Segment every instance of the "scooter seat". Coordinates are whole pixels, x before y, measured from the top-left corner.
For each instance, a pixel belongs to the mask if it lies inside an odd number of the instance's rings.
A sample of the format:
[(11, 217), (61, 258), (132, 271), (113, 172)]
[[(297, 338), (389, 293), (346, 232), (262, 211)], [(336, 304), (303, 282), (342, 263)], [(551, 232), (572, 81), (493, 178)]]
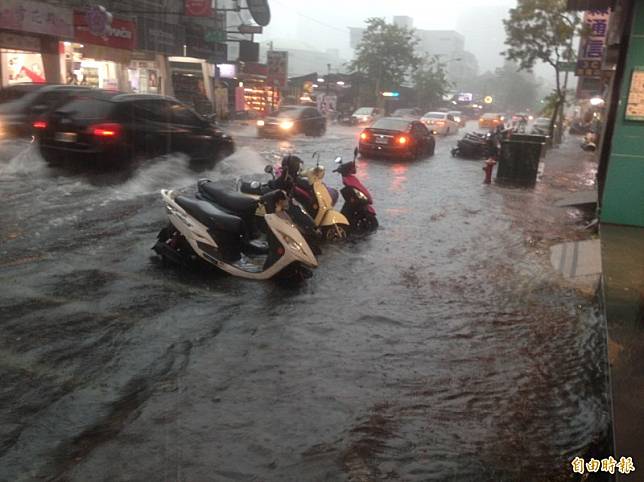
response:
[(258, 201), (242, 194), (232, 193), (215, 187), (211, 181), (207, 180), (198, 181), (198, 188), (200, 193), (209, 200), (226, 210), (244, 217), (254, 214), (257, 208)]
[(182, 196), (176, 196), (175, 202), (198, 221), (210, 229), (218, 230), (236, 234), (241, 234), (243, 230), (243, 222), (241, 218), (233, 215), (228, 214), (218, 209), (209, 202), (203, 201)]

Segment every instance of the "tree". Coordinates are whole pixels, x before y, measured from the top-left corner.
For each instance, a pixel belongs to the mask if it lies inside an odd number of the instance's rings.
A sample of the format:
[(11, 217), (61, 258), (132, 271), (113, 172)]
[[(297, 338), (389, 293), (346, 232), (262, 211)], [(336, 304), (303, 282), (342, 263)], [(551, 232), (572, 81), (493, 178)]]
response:
[(410, 73), (418, 64), (420, 59), (415, 55), (415, 48), (418, 41), (414, 34), (413, 30), (386, 23), (383, 18), (370, 18), (366, 21), (367, 27), (357, 48), (354, 60), (348, 66), (354, 72), (365, 73), (371, 88), (368, 96), (370, 101), (379, 100), (381, 91), (398, 88)]
[(443, 96), (448, 92), (450, 85), (446, 78), (445, 65), (439, 61), (438, 55), (431, 58), (422, 60), (413, 74), (412, 78), (417, 97), (417, 105), (426, 110), (436, 107), (441, 104)]
[(493, 85), (490, 93), (498, 104), (505, 110), (523, 111), (527, 109), (532, 109), (538, 103), (538, 85), (532, 73), (523, 72), (519, 71), (519, 67), (515, 62), (506, 61), (503, 67), (496, 69), (493, 80)]
[(566, 9), (566, 0), (518, 0), (518, 6), (509, 10), (509, 18), (503, 21), (506, 32), (506, 44), (508, 48), (503, 54), (509, 59), (517, 62), (521, 70), (531, 70), (537, 61), (551, 65), (555, 72), (556, 90), (556, 100), (551, 119), (549, 135), (553, 135), (554, 126), (558, 115), (562, 115), (565, 98), (566, 84), (562, 84), (560, 62), (571, 62), (574, 58), (574, 51), (572, 45), (572, 40), (575, 35), (582, 34), (579, 15)]

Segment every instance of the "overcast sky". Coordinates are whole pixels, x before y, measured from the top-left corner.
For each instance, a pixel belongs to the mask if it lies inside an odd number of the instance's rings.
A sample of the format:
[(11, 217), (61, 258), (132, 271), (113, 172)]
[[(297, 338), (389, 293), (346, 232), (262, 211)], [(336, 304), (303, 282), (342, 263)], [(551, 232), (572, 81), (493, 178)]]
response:
[(492, 70), (503, 63), (499, 53), (504, 47), (505, 36), (501, 20), (507, 14), (507, 10), (516, 4), (516, 0), (407, 0), (326, 0), (319, 2), (296, 0), (269, 0), (272, 16), (271, 23), (266, 29), (262, 40), (281, 39), (294, 42), (302, 48), (325, 50), (329, 48), (339, 49), (344, 57), (350, 58), (348, 26), (362, 27), (366, 18), (374, 16), (385, 17), (389, 22), (394, 15), (406, 15), (414, 18), (414, 28), (434, 30), (438, 29), (455, 30), (466, 36), (466, 49), (477, 55), (482, 71)]

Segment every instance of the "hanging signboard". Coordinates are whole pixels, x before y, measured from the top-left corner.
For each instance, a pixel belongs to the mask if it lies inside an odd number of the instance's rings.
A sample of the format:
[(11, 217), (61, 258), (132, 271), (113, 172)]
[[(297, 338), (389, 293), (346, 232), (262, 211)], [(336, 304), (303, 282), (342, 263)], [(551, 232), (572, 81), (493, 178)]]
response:
[(282, 88), (286, 87), (288, 80), (288, 52), (284, 51), (268, 51), (267, 54), (268, 79), (274, 86), (278, 86)]
[(248, 9), (251, 15), (257, 24), (263, 27), (269, 25), (271, 17), (269, 5), (267, 0), (247, 0)]
[(105, 26), (104, 34), (98, 35), (92, 31), (88, 22), (88, 17), (85, 12), (74, 11), (74, 40), (80, 43), (98, 45), (119, 49), (132, 50), (135, 48), (136, 38), (136, 24), (131, 21), (116, 17), (111, 20), (110, 24)]
[(244, 34), (260, 34), (264, 31), (262, 26), (254, 25), (239, 25), (238, 29), (239, 33)]
[(185, 14), (186, 16), (197, 17), (208, 17), (212, 16), (212, 7), (211, 0), (185, 0), (184, 6)]
[(64, 38), (72, 38), (74, 34), (74, 28), (72, 14), (72, 10), (44, 3), (25, 0), (2, 0), (0, 7), (0, 29), (5, 29), (24, 32), (27, 32)]
[(601, 67), (603, 59), (610, 16), (610, 10), (595, 10), (584, 12), (584, 23), (588, 29), (589, 35), (580, 40), (578, 59), (576, 64), (575, 75), (581, 77), (590, 77), (599, 78), (601, 74)]

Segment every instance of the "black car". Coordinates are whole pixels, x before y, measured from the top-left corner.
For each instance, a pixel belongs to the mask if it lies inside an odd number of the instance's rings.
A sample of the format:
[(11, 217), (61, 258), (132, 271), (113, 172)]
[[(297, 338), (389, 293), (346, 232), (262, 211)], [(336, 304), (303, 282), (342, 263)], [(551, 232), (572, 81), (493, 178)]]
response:
[(359, 148), (360, 154), (364, 156), (384, 156), (395, 158), (416, 159), (433, 155), (435, 148), (435, 140), (433, 134), (419, 121), (407, 120), (400, 118), (386, 117), (378, 120), (371, 126), (363, 130), (360, 135)]
[(176, 152), (188, 154), (193, 161), (205, 161), (208, 166), (214, 165), (215, 161), (234, 152), (233, 140), (211, 122), (180, 102), (172, 98), (156, 95), (126, 94), (95, 90), (91, 94), (79, 96), (34, 123), (41, 154), (48, 163), (53, 164), (69, 161), (97, 167), (109, 167), (141, 156), (150, 157)]
[(65, 85), (41, 84), (25, 83), (7, 87), (0, 90), (0, 139), (32, 136), (32, 123), (38, 118), (46, 114), (60, 105), (65, 103), (76, 94), (89, 91), (89, 87)]
[(322, 136), (326, 131), (326, 119), (315, 107), (301, 106), (283, 106), (279, 110), (264, 119), (257, 120), (257, 133), (259, 137), (280, 137), (289, 136), (302, 133), (308, 136)]

